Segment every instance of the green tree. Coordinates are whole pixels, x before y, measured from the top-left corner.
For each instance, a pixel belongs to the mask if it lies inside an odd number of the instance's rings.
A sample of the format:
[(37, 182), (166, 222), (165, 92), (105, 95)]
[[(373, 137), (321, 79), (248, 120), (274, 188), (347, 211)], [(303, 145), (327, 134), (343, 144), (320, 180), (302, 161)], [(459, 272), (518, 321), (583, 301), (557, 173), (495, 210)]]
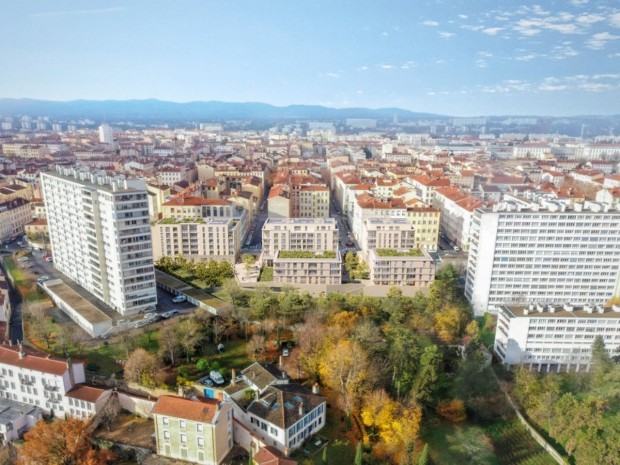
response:
[(419, 457), (418, 461), (418, 465), (428, 465), (429, 445), (427, 444), (429, 443), (425, 444), (423, 449)]
[(325, 445), (322, 455), (322, 461), (324, 465), (328, 465), (328, 445)]
[(254, 255), (250, 254), (242, 254), (241, 258), (246, 270), (248, 273), (252, 265), (256, 262), (256, 258)]
[(408, 393), (412, 387), (415, 375), (418, 369), (418, 363), (420, 352), (418, 340), (413, 332), (402, 326), (399, 326), (389, 331), (388, 335), (389, 343), (388, 358), (392, 368), (392, 384), (396, 389), (395, 394), (397, 398), (401, 398), (401, 393)]
[(363, 465), (363, 456), (362, 443), (361, 441), (357, 443), (356, 451), (354, 465)]
[(597, 334), (592, 345), (592, 349), (590, 375), (591, 384), (593, 388), (600, 388), (604, 383), (605, 377), (614, 367), (614, 363), (609, 354), (606, 348), (604, 340), (602, 336), (598, 335)]
[(413, 398), (421, 404), (428, 404), (431, 402), (434, 390), (436, 388), (441, 370), (442, 355), (436, 345), (429, 345), (424, 348), (420, 360), (420, 367), (414, 380), (411, 391)]
[(167, 256), (163, 256), (156, 262), (155, 266), (159, 269), (165, 272), (171, 272), (175, 265), (175, 262), (171, 257)]
[(176, 332), (178, 339), (178, 345), (182, 348), (186, 355), (187, 361), (189, 363), (197, 345), (202, 341), (203, 335), (197, 322), (189, 318), (178, 322)]

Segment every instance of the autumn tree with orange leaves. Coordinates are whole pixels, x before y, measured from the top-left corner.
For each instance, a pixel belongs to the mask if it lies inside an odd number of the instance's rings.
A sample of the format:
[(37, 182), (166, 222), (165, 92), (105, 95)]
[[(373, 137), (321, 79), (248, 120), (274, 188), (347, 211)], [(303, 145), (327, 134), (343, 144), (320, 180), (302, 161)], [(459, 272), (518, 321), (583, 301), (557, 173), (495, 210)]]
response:
[(24, 445), (19, 449), (17, 465), (106, 465), (117, 458), (114, 453), (105, 449), (98, 450), (94, 448), (90, 440), (90, 436), (87, 431), (88, 421), (72, 417), (65, 420), (56, 420), (50, 423), (39, 421), (35, 427), (24, 435)]

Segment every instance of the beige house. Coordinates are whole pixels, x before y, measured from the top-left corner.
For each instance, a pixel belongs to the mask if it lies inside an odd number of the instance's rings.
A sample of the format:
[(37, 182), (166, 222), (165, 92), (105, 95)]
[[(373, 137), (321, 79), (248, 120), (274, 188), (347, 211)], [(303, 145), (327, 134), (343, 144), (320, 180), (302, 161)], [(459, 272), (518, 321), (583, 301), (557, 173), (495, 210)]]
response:
[(404, 218), (384, 218), (375, 217), (364, 220), (361, 234), (360, 245), (363, 255), (367, 257), (371, 249), (381, 248), (398, 249), (410, 249), (414, 247), (415, 237), (415, 231), (413, 226)]
[(376, 285), (394, 285), (422, 287), (427, 287), (434, 281), (435, 275), (435, 264), (433, 260), (426, 251), (418, 249), (371, 249), (369, 253), (370, 281)]
[(338, 250), (338, 227), (334, 218), (268, 218), (262, 229), (262, 242), (263, 260), (272, 260), (279, 250), (302, 250), (320, 252)]
[(224, 402), (213, 399), (200, 398), (193, 400), (172, 396), (164, 395), (159, 398), (152, 411), (155, 427), (156, 449), (158, 455), (175, 459), (179, 459), (194, 463), (213, 465), (220, 464), (233, 446), (233, 421), (232, 402)]
[(440, 218), (441, 214), (439, 209), (431, 207), (420, 201), (412, 200), (407, 203), (407, 220), (413, 225), (415, 232), (414, 248), (418, 248), (430, 251), (436, 251), (438, 245), (440, 222)]

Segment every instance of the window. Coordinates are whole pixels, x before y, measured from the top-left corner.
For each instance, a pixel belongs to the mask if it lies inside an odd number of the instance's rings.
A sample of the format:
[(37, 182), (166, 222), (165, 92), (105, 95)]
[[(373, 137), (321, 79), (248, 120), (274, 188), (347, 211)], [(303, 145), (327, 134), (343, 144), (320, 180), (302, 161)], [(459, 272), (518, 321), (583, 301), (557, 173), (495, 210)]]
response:
[(187, 444), (187, 435), (183, 433), (180, 434), (180, 439), (181, 443), (185, 444), (186, 442)]
[(186, 427), (186, 421), (184, 420), (180, 420), (179, 425), (181, 429), (185, 429)]
[(204, 424), (198, 423), (196, 425), (196, 431), (199, 432), (203, 432), (203, 425)]
[(200, 437), (197, 438), (197, 443), (198, 447), (204, 447), (204, 438)]
[(163, 417), (162, 420), (162, 422), (164, 426), (168, 426), (169, 424), (169, 419), (167, 417)]
[(163, 435), (165, 440), (170, 440), (170, 432), (166, 430), (164, 430)]

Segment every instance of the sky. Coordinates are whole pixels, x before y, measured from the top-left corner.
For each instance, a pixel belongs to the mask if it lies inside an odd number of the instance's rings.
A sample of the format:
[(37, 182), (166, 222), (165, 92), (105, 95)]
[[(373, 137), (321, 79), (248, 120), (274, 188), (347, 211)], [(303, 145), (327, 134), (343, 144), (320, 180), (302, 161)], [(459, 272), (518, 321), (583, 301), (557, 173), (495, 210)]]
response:
[(0, 97), (58, 100), (157, 99), (180, 102), (197, 101), (265, 102), (276, 105), (315, 104), (336, 107), (404, 108), (409, 110), (459, 116), (490, 115), (571, 115), (620, 113), (620, 0), (560, 0), (556, 1), (458, 0), (168, 0), (31, 0), (3, 2), (0, 18)]

